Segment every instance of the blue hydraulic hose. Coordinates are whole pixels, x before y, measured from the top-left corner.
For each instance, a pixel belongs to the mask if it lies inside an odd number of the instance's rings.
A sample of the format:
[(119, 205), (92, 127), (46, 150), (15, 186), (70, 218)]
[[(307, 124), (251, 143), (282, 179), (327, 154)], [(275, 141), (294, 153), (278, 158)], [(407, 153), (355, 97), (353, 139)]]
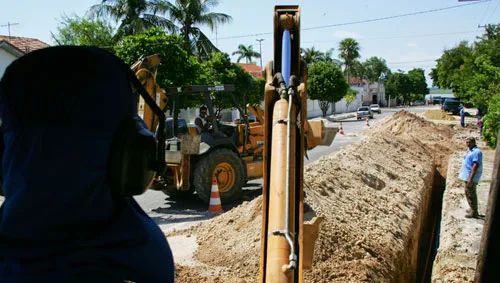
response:
[(281, 70), (283, 78), (285, 81), (286, 87), (290, 86), (289, 85), (290, 76), (291, 62), (291, 46), (290, 31), (286, 29), (285, 29), (283, 33), (282, 42), (282, 63)]

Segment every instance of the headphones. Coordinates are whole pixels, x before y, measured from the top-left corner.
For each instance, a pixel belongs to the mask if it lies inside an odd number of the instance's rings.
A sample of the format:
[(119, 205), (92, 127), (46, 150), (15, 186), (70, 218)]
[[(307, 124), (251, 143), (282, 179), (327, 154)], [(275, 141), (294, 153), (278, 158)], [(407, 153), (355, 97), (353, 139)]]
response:
[(146, 91), (130, 68), (117, 58), (116, 58), (124, 67), (128, 79), (143, 98), (147, 104), (159, 118), (159, 124), (156, 138), (150, 131), (142, 119), (135, 115), (124, 118), (117, 129), (113, 139), (109, 160), (108, 174), (112, 191), (114, 195), (128, 196), (139, 195), (143, 193), (149, 186), (155, 175), (162, 176), (165, 168), (165, 142), (166, 138), (165, 117), (164, 113)]
[[(93, 53), (104, 53), (108, 56), (112, 56), (125, 72), (126, 78), (130, 84), (131, 92), (137, 91), (143, 98), (145, 102), (159, 118), (159, 124), (156, 136), (149, 131), (144, 121), (135, 114), (125, 117), (120, 123), (114, 134), (108, 159), (107, 177), (114, 197), (127, 197), (144, 193), (149, 186), (155, 175), (162, 176), (166, 167), (165, 162), (165, 145), (166, 135), (165, 120), (166, 118), (164, 113), (146, 91), (130, 68), (120, 59), (114, 55), (108, 52), (97, 48), (85, 47), (51, 47), (46, 49), (58, 48), (82, 50), (89, 50)], [(1, 172), (2, 168), (3, 153), (5, 148), (3, 137), (0, 131), (0, 195), (4, 195), (3, 190), (3, 180)], [(43, 52), (42, 50), (32, 52), (34, 53)]]

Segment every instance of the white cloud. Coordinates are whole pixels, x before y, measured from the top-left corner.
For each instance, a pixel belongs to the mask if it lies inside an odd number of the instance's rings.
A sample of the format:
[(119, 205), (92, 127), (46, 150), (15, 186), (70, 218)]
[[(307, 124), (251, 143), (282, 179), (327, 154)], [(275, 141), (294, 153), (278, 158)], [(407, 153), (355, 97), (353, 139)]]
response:
[(346, 31), (337, 31), (334, 33), (334, 37), (345, 39), (343, 38), (350, 38), (359, 39), (364, 37), (354, 32)]
[(408, 45), (406, 46), (411, 47), (417, 47), (417, 44), (412, 42), (406, 44)]

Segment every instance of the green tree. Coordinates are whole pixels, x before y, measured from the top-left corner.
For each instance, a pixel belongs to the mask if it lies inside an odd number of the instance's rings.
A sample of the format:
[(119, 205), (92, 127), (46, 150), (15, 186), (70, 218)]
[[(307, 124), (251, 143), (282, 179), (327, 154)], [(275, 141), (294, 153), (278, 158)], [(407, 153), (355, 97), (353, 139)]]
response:
[(301, 50), (301, 57), (304, 62), (308, 65), (316, 62), (323, 61), (324, 54), (321, 51), (317, 50), (313, 47), (310, 48), (302, 49)]
[(102, 0), (102, 3), (91, 6), (89, 11), (90, 15), (94, 16), (99, 18), (105, 16), (118, 23), (115, 39), (117, 42), (126, 36), (138, 34), (154, 27), (157, 27), (171, 31), (175, 31), (175, 26), (170, 20), (160, 16), (168, 12), (168, 1), (154, 0), (149, 1), (145, 0)]
[(386, 60), (382, 58), (374, 57), (370, 57), (370, 58), (363, 62), (362, 65), (364, 70), (364, 74), (369, 81), (372, 82), (376, 82), (382, 74), (387, 74), (389, 70), (388, 66), (387, 68)]
[(131, 65), (135, 62), (142, 56), (146, 56), (157, 53), (162, 56), (162, 63), (159, 67), (157, 73), (157, 82), (161, 87), (178, 86), (200, 83), (200, 66), (195, 57), (191, 56), (184, 50), (182, 38), (177, 35), (171, 35), (158, 29), (153, 29), (142, 34), (133, 36), (128, 36), (124, 38), (122, 44), (115, 48), (117, 56), (123, 59), (127, 64)]
[(463, 83), (472, 72), (473, 66), (473, 49), (466, 41), (462, 41), (457, 47), (444, 51), (444, 54), (437, 61), (437, 66), (430, 74), (433, 79), (433, 84), (442, 88), (452, 89), (455, 95), (461, 96), (463, 93), (462, 86), (463, 88)]
[(245, 102), (246, 103), (242, 103), (242, 107), (245, 107), (246, 104), (261, 104), (261, 103), (264, 99), (265, 83), (266, 83), (265, 79), (259, 78), (253, 78), (251, 89), (249, 89)]
[(356, 98), (358, 91), (357, 91), (353, 89), (349, 88), (347, 93), (343, 98), (346, 102), (346, 106), (347, 110), (349, 109), (349, 105), (356, 100)]
[(246, 63), (252, 63), (252, 58), (260, 58), (261, 56), (259, 53), (253, 50), (253, 46), (252, 45), (246, 46), (242, 44), (241, 43), (238, 47), (238, 50), (232, 53), (232, 55), (238, 55), (237, 63), (238, 62), (239, 63), (241, 59), (245, 58)]
[(431, 75), (435, 85), (442, 87), (452, 87), (455, 96), (459, 98), (462, 102), (472, 102), (474, 106), (486, 113), (484, 127), (485, 138), (490, 145), (495, 146), (496, 132), (500, 125), (500, 121), (498, 121), (496, 114), (490, 114), (490, 112), (496, 113), (499, 106), (498, 102), (494, 98), (500, 93), (500, 56), (498, 51), (500, 48), (500, 25), (488, 25), (483, 35), (475, 42), (469, 46), (467, 42), (462, 42), (456, 47), (449, 50), (445, 50), (442, 56), (437, 61), (437, 66), (432, 70)]
[(212, 32), (216, 28), (217, 24), (223, 24), (231, 22), (232, 18), (228, 15), (223, 13), (208, 12), (211, 8), (217, 6), (219, 2), (218, 0), (174, 0), (176, 1), (166, 3), (171, 20), (178, 25), (178, 29), (184, 42), (184, 48), (199, 58), (204, 59), (208, 58), (209, 54), (218, 50), (208, 38), (201, 30), (198, 26), (208, 26)]
[[(232, 64), (230, 61), (229, 55), (224, 53), (212, 53), (207, 61), (201, 63), (202, 72), (201, 81), (205, 84), (235, 84), (235, 93), (236, 103), (243, 108), (247, 104), (260, 103), (263, 99), (264, 91), (262, 82), (254, 80), (249, 74), (236, 64)], [(218, 111), (232, 107), (234, 104), (229, 94), (225, 92), (213, 92), (212, 97), (217, 111)]]
[(307, 93), (308, 91), (309, 98), (319, 100), (320, 106), (323, 113), (323, 117), (326, 116), (326, 112), (331, 102), (332, 104), (342, 99), (346, 94), (349, 87), (346, 80), (343, 75), (340, 67), (333, 63), (321, 62), (321, 61), (310, 65), (308, 72)]
[(420, 100), (424, 98), (426, 94), (429, 94), (429, 89), (426, 82), (425, 73), (423, 69), (419, 68), (414, 68), (408, 72), (408, 77), (411, 83), (411, 93), (412, 93), (418, 96), (410, 101), (419, 100)]
[(333, 56), (334, 48), (330, 48), (330, 49), (323, 53), (322, 54), (320, 58), (321, 61), (334, 63), (340, 66), (342, 63), (338, 60), (333, 58)]
[(497, 84), (498, 89), (496, 90), (496, 94), (492, 98), (489, 105), (489, 109), (488, 114), (484, 117), (483, 121), (484, 125), (483, 135), (489, 146), (495, 149), (497, 144), (498, 139), (498, 135), (500, 128), (500, 88)]
[(390, 75), (386, 82), (386, 92), (390, 98), (395, 97), (399, 100), (404, 104), (409, 102), (412, 88), (410, 79), (409, 79), (408, 75), (401, 71)]
[(58, 45), (79, 45), (94, 46), (104, 48), (112, 48), (116, 44), (112, 38), (113, 34), (113, 29), (107, 22), (100, 20), (91, 20), (74, 16), (73, 17), (63, 16), (60, 23), (57, 28), (57, 32), (51, 36)]
[(340, 50), (339, 57), (343, 60), (344, 68), (344, 72), (347, 78), (347, 81), (349, 81), (350, 75), (352, 71), (352, 68), (355, 63), (354, 63), (360, 56), (359, 50), (360, 50), (359, 44), (355, 39), (351, 38), (346, 38), (339, 43), (339, 52)]
[(354, 60), (350, 68), (350, 77), (357, 77), (369, 81), (369, 80), (366, 73), (365, 66), (358, 60)]

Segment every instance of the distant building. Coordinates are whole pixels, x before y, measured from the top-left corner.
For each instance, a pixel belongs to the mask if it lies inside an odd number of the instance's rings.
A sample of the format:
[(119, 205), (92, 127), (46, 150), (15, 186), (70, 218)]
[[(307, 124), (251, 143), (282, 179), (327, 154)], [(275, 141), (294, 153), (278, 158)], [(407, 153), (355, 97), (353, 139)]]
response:
[(378, 104), (382, 106), (388, 106), (388, 99), (385, 94), (385, 86), (383, 82), (375, 82), (371, 83), (367, 80), (356, 77), (349, 78), (349, 83), (350, 87), (358, 92), (355, 102), (351, 103), (348, 108), (344, 100), (339, 101), (337, 105), (339, 106), (335, 105), (335, 113), (341, 113), (345, 112), (352, 111), (358, 107), (363, 105)]
[(263, 72), (262, 68), (254, 64), (237, 63), (237, 65), (238, 65), (244, 69), (247, 72), (254, 78), (257, 78), (264, 79)]
[(49, 45), (37, 39), (21, 37), (9, 36), (4, 36), (0, 35), (0, 79), (5, 71), (5, 70), (10, 63), (17, 59), (25, 54), (38, 49), (49, 47)]

